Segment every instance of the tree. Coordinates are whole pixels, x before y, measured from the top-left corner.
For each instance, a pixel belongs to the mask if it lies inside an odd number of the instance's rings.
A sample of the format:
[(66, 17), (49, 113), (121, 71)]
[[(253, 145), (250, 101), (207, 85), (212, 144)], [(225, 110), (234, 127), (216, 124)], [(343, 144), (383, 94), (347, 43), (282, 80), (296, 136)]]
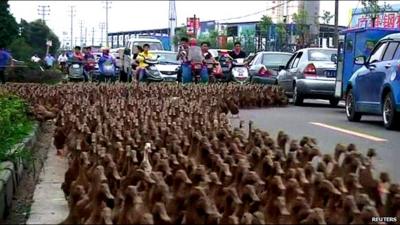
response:
[(323, 14), (324, 15), (320, 16), (320, 20), (321, 18), (324, 24), (329, 24), (331, 19), (334, 18), (334, 14), (333, 16), (330, 11), (328, 11), (324, 10), (323, 13)]
[(49, 53), (54, 54), (56, 53), (60, 46), (60, 42), (58, 38), (50, 28), (40, 20), (36, 20), (29, 23), (24, 20), (22, 20), (20, 25), (22, 28), (21, 36), (26, 40), (27, 44), (31, 46), (38, 55), (42, 57), (46, 54), (46, 44), (47, 40), (52, 40), (52, 45), (49, 50)]
[(203, 42), (207, 42), (211, 45), (208, 47), (213, 48), (217, 48), (217, 38), (219, 34), (217, 30), (212, 30), (214, 31), (211, 31), (207, 34), (200, 34), (198, 41), (199, 43)]
[(280, 45), (286, 44), (286, 37), (287, 35), (286, 24), (282, 22), (279, 22), (276, 27), (276, 31)]
[(182, 27), (176, 29), (175, 35), (173, 39), (174, 45), (177, 46), (179, 44), (180, 40), (182, 37), (186, 37), (188, 38), (186, 25), (184, 24), (182, 24)]
[(309, 32), (309, 27), (307, 23), (308, 14), (307, 11), (303, 10), (299, 10), (299, 11), (300, 12), (293, 14), (292, 18), (294, 22), (296, 25), (296, 32), (299, 37), (300, 43), (298, 44), (304, 45), (304, 44), (306, 40), (306, 36)]
[(18, 33), (18, 25), (14, 18), (12, 14), (10, 14), (9, 9), (8, 1), (6, 0), (1, 0), (0, 3), (0, 46), (6, 47), (6, 46), (10, 45), (13, 40), (17, 37)]
[(244, 40), (244, 43), (241, 44), (244, 45), (244, 48), (246, 52), (252, 52), (256, 51), (255, 40), (254, 42), (255, 36), (255, 31), (250, 29), (247, 29), (242, 32), (241, 32), (240, 36), (240, 40)]
[(361, 2), (363, 6), (362, 13), (366, 15), (367, 17), (371, 19), (372, 25), (372, 27), (375, 27), (375, 24), (376, 20), (380, 13), (393, 8), (390, 5), (385, 2), (383, 6), (381, 6), (378, 4), (378, 0), (361, 0)]
[(273, 24), (272, 19), (271, 17), (264, 15), (261, 19), (259, 25), (260, 23), (260, 26), (261, 38), (265, 37), (265, 46), (267, 49), (268, 43), (269, 35), (270, 28), (272, 25)]
[(32, 47), (27, 44), (24, 38), (20, 37), (16, 39), (9, 45), (9, 49), (11, 50), (13, 57), (13, 58), (24, 61), (29, 61), (30, 57), (34, 54), (34, 51)]

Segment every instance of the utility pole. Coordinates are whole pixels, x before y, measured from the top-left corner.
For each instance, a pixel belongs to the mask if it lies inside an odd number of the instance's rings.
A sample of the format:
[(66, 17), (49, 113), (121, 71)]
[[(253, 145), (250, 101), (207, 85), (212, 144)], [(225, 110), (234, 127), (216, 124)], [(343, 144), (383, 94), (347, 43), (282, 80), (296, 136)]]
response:
[(338, 28), (338, 23), (339, 7), (339, 0), (335, 0), (335, 26), (334, 43), (334, 47), (337, 48), (338, 46), (339, 33)]
[(94, 39), (95, 29), (96, 28), (92, 27), (92, 44), (90, 45), (94, 46)]
[(177, 24), (177, 18), (176, 9), (175, 0), (170, 0), (169, 3), (169, 29), (171, 51), (175, 51), (174, 39), (175, 35), (175, 31)]
[(109, 10), (111, 7), (111, 2), (108, 0), (105, 1), (106, 17), (105, 29), (106, 31), (106, 46), (109, 47), (108, 33), (109, 27)]
[(42, 21), (44, 25), (45, 23), (45, 17), (50, 15), (50, 6), (48, 5), (39, 5), (37, 11), (38, 11), (38, 15), (42, 17)]
[(70, 15), (70, 23), (71, 21), (70, 27), (71, 31), (70, 29), (70, 44), (72, 50), (74, 46), (73, 43), (73, 19), (75, 15), (75, 6), (70, 6), (69, 17)]
[(99, 27), (101, 31), (100, 32), (101, 34), (100, 45), (103, 46), (103, 36), (105, 27), (105, 23), (100, 23), (100, 26)]
[(81, 19), (80, 24), (80, 45), (82, 48), (83, 40), (83, 22)]
[(87, 46), (87, 27), (85, 27), (85, 34), (84, 45)]
[(194, 25), (193, 23), (194, 31), (194, 38), (197, 38), (197, 31), (196, 28), (197, 30), (196, 25), (197, 25), (196, 22), (196, 16), (194, 13)]

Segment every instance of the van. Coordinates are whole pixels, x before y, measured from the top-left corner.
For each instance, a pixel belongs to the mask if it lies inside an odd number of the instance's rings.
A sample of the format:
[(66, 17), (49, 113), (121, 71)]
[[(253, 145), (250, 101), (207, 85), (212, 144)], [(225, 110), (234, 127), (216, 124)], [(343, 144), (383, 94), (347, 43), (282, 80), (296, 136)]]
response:
[(144, 44), (149, 44), (150, 46), (150, 50), (157, 51), (163, 51), (164, 49), (162, 42), (160, 40), (153, 38), (131, 38), (128, 42), (126, 48), (127, 46), (130, 50), (131, 48), (131, 53), (134, 54), (138, 52), (138, 50), (136, 46), (141, 46), (142, 48)]

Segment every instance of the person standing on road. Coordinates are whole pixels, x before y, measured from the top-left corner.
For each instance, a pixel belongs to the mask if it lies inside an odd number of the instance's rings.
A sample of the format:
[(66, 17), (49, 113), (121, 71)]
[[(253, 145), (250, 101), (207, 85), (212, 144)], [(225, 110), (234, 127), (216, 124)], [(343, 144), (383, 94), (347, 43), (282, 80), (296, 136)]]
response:
[(45, 58), (44, 59), (45, 63), (46, 63), (45, 67), (47, 68), (45, 69), (49, 69), (52, 68), (54, 63), (55, 59), (51, 54), (47, 54)]
[(122, 59), (122, 67), (120, 80), (123, 82), (127, 82), (131, 81), (132, 73), (132, 62), (131, 53), (129, 48), (125, 48), (123, 52)]
[(59, 55), (58, 60), (57, 60), (61, 70), (62, 71), (65, 73), (66, 69), (66, 63), (68, 59), (68, 58), (65, 52), (63, 52), (63, 53)]
[(6, 82), (5, 75), (5, 71), (7, 67), (8, 64), (10, 64), (12, 68), (14, 65), (11, 54), (10, 54), (5, 50), (3, 46), (0, 46), (0, 80), (2, 84), (5, 84)]
[(234, 44), (234, 48), (229, 54), (230, 57), (234, 59), (243, 58), (243, 59), (246, 58), (246, 54), (243, 50), (242, 52), (241, 45), (241, 43), (239, 42), (235, 42)]

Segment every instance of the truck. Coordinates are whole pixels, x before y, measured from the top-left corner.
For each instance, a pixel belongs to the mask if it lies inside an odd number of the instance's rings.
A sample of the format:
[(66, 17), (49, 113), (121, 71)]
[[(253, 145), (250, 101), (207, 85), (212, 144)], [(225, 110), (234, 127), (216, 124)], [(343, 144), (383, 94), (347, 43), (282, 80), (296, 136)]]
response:
[(340, 33), (338, 46), (337, 59), (337, 72), (335, 90), (335, 98), (344, 98), (347, 90), (349, 80), (354, 72), (358, 70), (362, 65), (356, 65), (354, 59), (360, 56), (364, 56), (368, 58), (375, 45), (379, 40), (387, 35), (394, 33), (399, 33), (400, 29), (396, 28), (379, 28), (381, 27), (369, 28), (353, 28), (341, 31)]

